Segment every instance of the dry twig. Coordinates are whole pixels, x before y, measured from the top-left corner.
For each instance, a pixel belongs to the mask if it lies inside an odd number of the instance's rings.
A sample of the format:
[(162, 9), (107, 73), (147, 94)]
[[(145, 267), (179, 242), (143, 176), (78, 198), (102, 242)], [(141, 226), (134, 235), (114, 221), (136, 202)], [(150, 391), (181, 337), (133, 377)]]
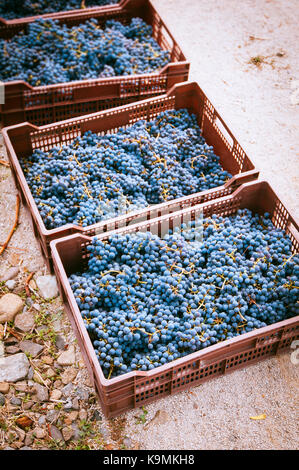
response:
[(15, 221), (13, 227), (10, 232), (7, 239), (0, 249), (0, 255), (4, 252), (15, 230), (17, 226), (18, 222), (20, 206), (20, 198), (18, 194), (16, 197), (16, 210)]

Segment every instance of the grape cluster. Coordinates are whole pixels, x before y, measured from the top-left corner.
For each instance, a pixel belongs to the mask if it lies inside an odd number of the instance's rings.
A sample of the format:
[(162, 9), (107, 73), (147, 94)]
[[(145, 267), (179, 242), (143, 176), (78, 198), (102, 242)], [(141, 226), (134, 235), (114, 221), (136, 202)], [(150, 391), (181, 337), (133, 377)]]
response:
[(86, 226), (138, 209), (198, 192), (222, 185), (231, 175), (221, 167), (218, 156), (214, 154), (212, 147), (207, 145), (194, 115), (188, 113), (186, 109), (164, 111), (151, 121), (140, 120), (127, 128), (121, 128), (114, 134), (108, 134), (101, 136), (88, 132), (77, 138), (70, 144), (60, 148), (56, 147), (47, 152), (37, 149), (29, 159), (21, 160), (21, 164), (31, 191), (46, 227), (50, 229), (70, 223)]
[(115, 20), (107, 20), (104, 29), (100, 27), (96, 19), (91, 19), (80, 25), (71, 27), (59, 24), (58, 20), (41, 19), (29, 24), (27, 32), (19, 33), (10, 40), (0, 39), (0, 81), (23, 80), (34, 86), (45, 85), (87, 79), (154, 72), (166, 65), (170, 60), (170, 52), (162, 49), (152, 36), (152, 27), (148, 25), (140, 18), (133, 18), (127, 26)]
[(118, 0), (43, 0), (0, 0), (0, 17), (8, 19), (12, 19), (31, 16), (40, 15), (62, 11), (106, 5), (118, 3)]
[(137, 370), (146, 371), (219, 342), (288, 318), (298, 314), (299, 284), (299, 256), (291, 253), (292, 242), (283, 230), (274, 227), (267, 212), (263, 216), (255, 215), (246, 208), (231, 216), (223, 217), (214, 215), (199, 222), (190, 222), (161, 238), (148, 232), (122, 235), (113, 234), (103, 241), (95, 237), (88, 247), (89, 253), (88, 269), (82, 273), (71, 274), (69, 281), (105, 376), (109, 378), (127, 372)]

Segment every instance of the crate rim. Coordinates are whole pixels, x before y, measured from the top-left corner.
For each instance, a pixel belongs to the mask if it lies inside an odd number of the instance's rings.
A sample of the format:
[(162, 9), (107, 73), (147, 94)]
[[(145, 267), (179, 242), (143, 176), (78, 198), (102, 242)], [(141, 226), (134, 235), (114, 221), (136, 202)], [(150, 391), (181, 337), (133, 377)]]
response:
[[(143, 74), (128, 75), (124, 75), (109, 77), (88, 79), (65, 82), (61, 82), (53, 84), (45, 85), (33, 86), (23, 80), (17, 80), (2, 82), (4, 89), (7, 87), (11, 87), (16, 85), (20, 85), (24, 87), (23, 91), (27, 92), (39, 93), (47, 91), (55, 91), (56, 89), (80, 86), (84, 87), (86, 85), (98, 85), (96, 84), (105, 85), (107, 81), (109, 84), (118, 83), (120, 79), (131, 80), (138, 80), (139, 78), (146, 79), (144, 80), (154, 78), (158, 76), (167, 76), (167, 69), (172, 65), (177, 63), (173, 62), (170, 62), (157, 71)], [(180, 61), (179, 64), (186, 67), (191, 64), (186, 60), (184, 61)], [(12, 127), (11, 125), (6, 127)], [(37, 127), (43, 127), (42, 125)]]

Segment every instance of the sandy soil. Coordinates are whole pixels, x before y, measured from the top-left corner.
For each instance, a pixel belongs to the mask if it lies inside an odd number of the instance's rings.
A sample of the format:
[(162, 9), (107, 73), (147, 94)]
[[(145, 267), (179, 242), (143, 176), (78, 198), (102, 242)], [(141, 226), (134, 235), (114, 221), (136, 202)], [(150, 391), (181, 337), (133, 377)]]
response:
[[(261, 172), (261, 177), (267, 178), (293, 213), (298, 215), (299, 176), (298, 168), (299, 80), (298, 59), (299, 53), (298, 0), (225, 0), (152, 0), (175, 35), (192, 64), (190, 78), (198, 82)], [(189, 391), (165, 398), (147, 406), (146, 424), (138, 424), (136, 418), (142, 414), (142, 410), (135, 410), (126, 414), (126, 435), (138, 441), (143, 449), (298, 449), (298, 425), (295, 417), (298, 406), (298, 385), (299, 367), (291, 363), (289, 352), (208, 382)], [(11, 264), (19, 263), (30, 271), (44, 271), (45, 267), (26, 212), (22, 207), (19, 227), (13, 236), (9, 249), (1, 257), (0, 274)], [(4, 241), (13, 223), (15, 207), (15, 190), (10, 170), (0, 167), (0, 243)], [(256, 421), (249, 418), (266, 413), (265, 420)], [(251, 58), (258, 58), (259, 66), (251, 63)], [(4, 148), (0, 146), (0, 155), (5, 156)]]

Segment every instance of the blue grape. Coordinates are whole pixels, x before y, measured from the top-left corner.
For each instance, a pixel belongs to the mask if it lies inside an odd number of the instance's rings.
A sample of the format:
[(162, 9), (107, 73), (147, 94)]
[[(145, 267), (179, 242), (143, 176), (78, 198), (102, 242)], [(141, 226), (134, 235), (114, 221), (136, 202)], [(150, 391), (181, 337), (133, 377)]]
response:
[[(91, 19), (82, 24), (70, 27), (60, 24), (58, 20), (46, 19), (39, 19), (29, 24), (27, 30), (17, 34), (10, 39), (0, 39), (0, 80), (5, 82), (15, 80), (23, 80), (33, 86), (47, 85), (58, 83), (107, 77), (149, 73), (157, 71), (170, 62), (170, 52), (162, 49), (152, 36), (152, 27), (148, 25), (140, 18), (133, 18), (129, 24), (125, 25), (115, 20), (107, 20), (104, 26), (100, 27), (96, 19)], [(61, 90), (61, 101), (63, 101), (65, 91)], [(69, 100), (68, 94), (64, 100)]]
[[(224, 183), (231, 175), (221, 167), (218, 156), (214, 152), (212, 147), (207, 145), (194, 115), (189, 114), (186, 109), (161, 112), (155, 119), (148, 121), (140, 120), (128, 128), (120, 128), (117, 133), (101, 136), (88, 132), (71, 143), (60, 148), (54, 147), (49, 151), (35, 150), (31, 158), (20, 160), (27, 181), (46, 227), (52, 229), (70, 223), (86, 226), (141, 208), (212, 188)], [(115, 257), (116, 250), (102, 251), (98, 266), (104, 268), (107, 263)], [(138, 252), (135, 259), (138, 264), (151, 263), (156, 259), (149, 245), (145, 261)], [(122, 254), (122, 261), (129, 263), (131, 255), (129, 247)], [(187, 267), (188, 257), (182, 262)], [(165, 254), (166, 259), (170, 254)], [(163, 267), (166, 274), (167, 268)]]

